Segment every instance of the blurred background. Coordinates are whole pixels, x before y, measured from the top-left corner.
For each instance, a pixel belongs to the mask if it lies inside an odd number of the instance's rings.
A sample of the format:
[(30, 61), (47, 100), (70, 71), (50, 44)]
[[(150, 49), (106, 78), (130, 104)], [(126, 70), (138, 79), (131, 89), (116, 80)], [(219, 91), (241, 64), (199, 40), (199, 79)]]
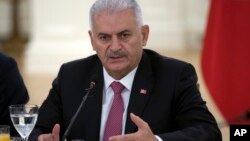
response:
[[(22, 75), (30, 95), (30, 103), (40, 105), (47, 95), (51, 86), (52, 81), (56, 76), (60, 66), (64, 63), (75, 59), (82, 58), (95, 53), (92, 50), (87, 32), (89, 28), (88, 12), (93, 0), (0, 0), (0, 51), (5, 53), (15, 58), (17, 62)], [(150, 26), (150, 34), (147, 48), (155, 50), (164, 55), (180, 59), (189, 62), (195, 66), (199, 79), (200, 89), (203, 97), (207, 103), (208, 107), (219, 123), (223, 121), (223, 117), (217, 108), (213, 100), (209, 94), (203, 80), (201, 69), (201, 54), (205, 29), (206, 27), (210, 2), (209, 0), (137, 0), (142, 8), (144, 18), (144, 22)], [(229, 141), (229, 128), (226, 126), (221, 128), (224, 141)]]

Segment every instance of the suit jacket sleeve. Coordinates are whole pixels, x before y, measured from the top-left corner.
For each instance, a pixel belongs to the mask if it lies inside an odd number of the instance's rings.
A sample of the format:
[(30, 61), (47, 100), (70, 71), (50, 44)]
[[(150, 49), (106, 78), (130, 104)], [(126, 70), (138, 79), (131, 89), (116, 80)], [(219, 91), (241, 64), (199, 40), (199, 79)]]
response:
[[(63, 64), (61, 67), (57, 77), (52, 83), (52, 87), (47, 97), (42, 104), (39, 110), (39, 114), (38, 119), (36, 125), (29, 138), (29, 140), (33, 141), (37, 141), (38, 136), (41, 134), (51, 133), (53, 128), (56, 123), (60, 125), (60, 137), (62, 137), (70, 122), (77, 109), (82, 101), (82, 99), (86, 93), (86, 88), (88, 88), (91, 81), (93, 81), (96, 68), (97, 60), (98, 60), (97, 56), (91, 56), (90, 58), (77, 60)], [(93, 141), (98, 140), (95, 138), (99, 138), (99, 125), (101, 110), (101, 99), (102, 85), (99, 81), (100, 88), (95, 88), (101, 91), (95, 92), (99, 94), (94, 94), (88, 97), (85, 104), (84, 108), (82, 108), (74, 123), (68, 136), (67, 135), (67, 140), (74, 138), (81, 138), (87, 140)], [(101, 72), (102, 72), (102, 69), (97, 69)], [(101, 79), (99, 76), (97, 80)], [(93, 122), (89, 121), (93, 120)], [(91, 128), (89, 128), (91, 124)], [(99, 67), (102, 68), (102, 66)]]
[(196, 141), (194, 140), (201, 141), (221, 141), (221, 134), (217, 126), (215, 119), (209, 111), (206, 106), (206, 102), (203, 100), (197, 87), (197, 76), (194, 69), (192, 65), (186, 64), (183, 68), (180, 76), (177, 80), (177, 84), (175, 89), (175, 93), (173, 105), (174, 125), (176, 130), (171, 132), (160, 134), (159, 135), (163, 140), (170, 141)]

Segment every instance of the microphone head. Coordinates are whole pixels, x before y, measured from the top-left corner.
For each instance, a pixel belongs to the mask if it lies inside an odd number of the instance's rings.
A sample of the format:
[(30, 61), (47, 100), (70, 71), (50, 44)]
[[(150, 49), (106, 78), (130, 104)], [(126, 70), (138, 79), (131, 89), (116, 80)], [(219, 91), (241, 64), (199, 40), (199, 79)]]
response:
[(94, 88), (96, 84), (95, 81), (91, 81), (90, 84), (90, 89), (93, 89)]

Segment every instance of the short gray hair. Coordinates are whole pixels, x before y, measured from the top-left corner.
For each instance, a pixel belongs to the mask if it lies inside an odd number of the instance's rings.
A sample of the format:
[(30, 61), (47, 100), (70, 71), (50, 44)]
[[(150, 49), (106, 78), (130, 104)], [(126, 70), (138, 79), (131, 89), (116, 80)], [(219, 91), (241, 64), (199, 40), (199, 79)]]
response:
[(106, 11), (110, 12), (110, 13), (124, 10), (129, 9), (131, 9), (135, 11), (135, 13), (138, 25), (142, 25), (143, 23), (143, 21), (141, 9), (136, 0), (96, 0), (94, 4), (92, 6), (89, 13), (90, 28), (92, 29), (93, 25), (93, 17), (100, 12)]

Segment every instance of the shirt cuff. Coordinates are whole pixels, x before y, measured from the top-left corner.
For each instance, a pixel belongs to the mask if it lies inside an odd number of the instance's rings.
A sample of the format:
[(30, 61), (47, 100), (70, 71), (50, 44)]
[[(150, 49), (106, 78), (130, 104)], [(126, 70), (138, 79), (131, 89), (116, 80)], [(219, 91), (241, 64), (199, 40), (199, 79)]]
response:
[(155, 137), (156, 137), (158, 141), (163, 141), (159, 136), (155, 135)]

